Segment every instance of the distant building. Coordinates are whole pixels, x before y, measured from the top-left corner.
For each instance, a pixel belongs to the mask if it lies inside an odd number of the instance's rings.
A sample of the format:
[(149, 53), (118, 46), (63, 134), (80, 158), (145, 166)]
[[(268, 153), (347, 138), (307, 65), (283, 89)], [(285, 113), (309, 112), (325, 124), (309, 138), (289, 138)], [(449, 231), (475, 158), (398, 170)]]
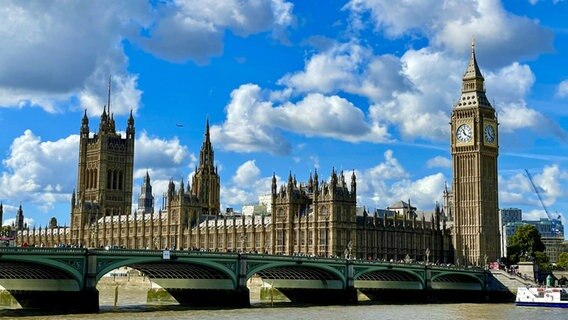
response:
[(551, 263), (556, 263), (559, 254), (565, 250), (564, 241), (564, 228), (561, 220), (555, 219), (551, 220), (547, 218), (541, 218), (538, 220), (522, 220), (522, 210), (517, 208), (500, 209), (501, 223), (501, 244), (502, 256), (507, 256), (507, 248), (510, 238), (514, 235), (518, 228), (524, 225), (532, 225), (537, 229), (545, 246), (545, 251)]
[(545, 252), (549, 259), (549, 263), (557, 263), (560, 253), (564, 252), (568, 252), (568, 249), (565, 243), (564, 238), (554, 237), (553, 238), (549, 237), (542, 237), (542, 240), (545, 246)]
[(258, 197), (259, 201), (258, 204), (250, 204), (242, 206), (242, 214), (246, 216), (250, 216), (254, 215), (259, 216), (264, 216), (272, 214), (272, 202), (271, 195), (263, 195)]
[(397, 215), (401, 217), (405, 217), (408, 219), (414, 219), (416, 216), (416, 210), (417, 208), (410, 205), (410, 199), (407, 203), (401, 200), (396, 202), (392, 204), (387, 207), (387, 210), (394, 211)]
[(513, 223), (520, 223), (522, 220), (522, 210), (518, 208), (506, 208), (499, 210), (499, 219), (500, 241), (501, 257), (507, 257), (507, 241), (514, 232), (518, 226)]
[(500, 216), (501, 224), (504, 225), (510, 222), (520, 222), (522, 219), (522, 210), (518, 208), (506, 208), (504, 209), (500, 209), (499, 212)]

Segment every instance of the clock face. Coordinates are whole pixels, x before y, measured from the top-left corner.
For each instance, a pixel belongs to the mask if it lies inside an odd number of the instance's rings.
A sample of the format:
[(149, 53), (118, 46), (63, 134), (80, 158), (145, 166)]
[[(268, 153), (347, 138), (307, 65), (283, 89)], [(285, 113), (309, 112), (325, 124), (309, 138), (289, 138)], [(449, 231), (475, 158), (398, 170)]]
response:
[(456, 136), (458, 141), (461, 142), (468, 142), (472, 140), (473, 134), (472, 128), (467, 124), (463, 124), (458, 127), (458, 128), (456, 132)]
[(495, 140), (495, 130), (492, 125), (486, 125), (484, 129), (484, 135), (485, 141), (489, 143), (493, 143)]

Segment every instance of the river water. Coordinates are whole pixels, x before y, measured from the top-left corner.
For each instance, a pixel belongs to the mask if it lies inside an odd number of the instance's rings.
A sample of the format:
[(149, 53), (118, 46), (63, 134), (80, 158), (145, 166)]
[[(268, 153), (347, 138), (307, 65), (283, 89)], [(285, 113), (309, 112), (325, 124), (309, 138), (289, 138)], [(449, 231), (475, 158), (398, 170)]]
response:
[(110, 306), (102, 306), (100, 313), (93, 314), (46, 315), (36, 314), (22, 310), (7, 312), (0, 311), (0, 318), (43, 319), (133, 319), (139, 320), (150, 319), (233, 319), (240, 320), (261, 319), (265, 320), (278, 319), (292, 320), (297, 319), (315, 320), (346, 319), (362, 320), (391, 319), (410, 319), (415, 320), (430, 319), (488, 319), (521, 320), (528, 319), (565, 320), (568, 316), (568, 311), (563, 309), (528, 307), (517, 307), (513, 304), (426, 304), (422, 305), (377, 305), (306, 307), (276, 307), (256, 306), (240, 309), (211, 309), (207, 310), (187, 309), (169, 306), (166, 310), (162, 307), (122, 306), (115, 309)]
[[(487, 319), (522, 320), (526, 319), (561, 320), (568, 320), (568, 310), (555, 308), (517, 307), (514, 303), (490, 304), (400, 304), (393, 305), (364, 303), (356, 306), (292, 306), (286, 303), (277, 303), (273, 306), (269, 303), (260, 303), (259, 298), (251, 294), (252, 307), (237, 309), (198, 309), (178, 306), (174, 304), (154, 305), (146, 305), (146, 296), (149, 286), (149, 282), (139, 281), (134, 283), (108, 282), (97, 287), (100, 293), (100, 312), (95, 314), (69, 314), (63, 315), (47, 314), (21, 309), (0, 309), (0, 319), (68, 319), (132, 319), (141, 320), (150, 319), (154, 320), (165, 319), (228, 319), (243, 320), (260, 319), (265, 320), (278, 319), (293, 320), (297, 319), (316, 320), (349, 319), (357, 320), (398, 319), (427, 320), (438, 319)], [(114, 306), (115, 292), (118, 285), (119, 289), (116, 308)]]

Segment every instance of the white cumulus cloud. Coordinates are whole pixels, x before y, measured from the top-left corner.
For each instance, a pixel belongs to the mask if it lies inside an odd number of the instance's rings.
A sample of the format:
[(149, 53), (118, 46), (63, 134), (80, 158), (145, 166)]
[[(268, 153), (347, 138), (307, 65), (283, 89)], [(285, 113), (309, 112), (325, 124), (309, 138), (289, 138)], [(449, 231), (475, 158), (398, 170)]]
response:
[(4, 17), (0, 27), (0, 89), (0, 107), (15, 107), (36, 106), (52, 113), (64, 111), (68, 109), (87, 108), (89, 115), (99, 115), (106, 102), (108, 78), (112, 76), (113, 93), (111, 99), (112, 110), (117, 115), (126, 114), (132, 109), (135, 114), (140, 107), (142, 91), (138, 87), (138, 75), (128, 71), (128, 58), (124, 50), (123, 41), (130, 41), (163, 58), (174, 61), (192, 61), (206, 62), (210, 57), (221, 54), (225, 32), (229, 31), (241, 37), (262, 32), (271, 32), (275, 38), (286, 41), (286, 29), (295, 23), (292, 3), (282, 0), (261, 0), (245, 1), (233, 0), (213, 2), (202, 0), (180, 0), (152, 3), (148, 1), (88, 1), (72, 2), (64, 0), (44, 1), (16, 1), (8, 0), (1, 3), (0, 16)]
[(429, 168), (433, 168), (437, 167), (442, 168), (451, 168), (452, 164), (452, 162), (449, 158), (441, 156), (435, 156), (437, 157), (432, 158), (427, 161), (427, 167)]
[(255, 160), (249, 160), (242, 164), (237, 170), (233, 178), (233, 182), (238, 185), (243, 186), (249, 185), (255, 182), (258, 178), (260, 174), (260, 169), (256, 165)]
[(356, 173), (357, 177), (358, 205), (363, 205), (369, 208), (385, 208), (394, 202), (402, 200), (405, 201), (411, 200), (413, 206), (416, 206), (419, 210), (430, 211), (434, 208), (436, 201), (441, 201), (442, 191), (447, 180), (443, 174), (438, 173), (413, 180), (410, 175), (394, 156), (393, 150), (388, 150), (384, 152), (384, 158), (382, 162), (370, 168), (357, 170)]
[(351, 12), (355, 28), (365, 27), (367, 14), (376, 31), (383, 31), (388, 37), (397, 38), (407, 35), (419, 35), (428, 38), (432, 46), (462, 55), (466, 52), (472, 37), (476, 37), (476, 43), (483, 48), (482, 56), (488, 65), (493, 66), (503, 65), (520, 58), (533, 57), (544, 52), (552, 51), (553, 32), (541, 26), (537, 20), (515, 15), (505, 10), (500, 0), (442, 1), (434, 0), (422, 1), (352, 0), (344, 7)]
[(225, 31), (229, 30), (238, 36), (245, 37), (252, 34), (272, 30), (274, 35), (278, 38), (284, 37), (284, 30), (293, 24), (295, 19), (292, 12), (293, 6), (290, 2), (279, 0), (262, 0), (246, 1), (232, 0), (218, 1), (196, 0), (190, 1), (177, 0), (163, 5), (158, 5), (157, 11), (160, 16), (156, 24), (148, 29), (149, 36), (138, 38), (143, 47), (158, 56), (173, 61), (182, 62), (190, 59), (200, 63), (206, 63), (211, 56), (221, 55), (223, 48), (223, 39)]
[(14, 139), (7, 158), (2, 161), (6, 171), (1, 173), (0, 182), (0, 198), (6, 198), (12, 201), (32, 202), (42, 210), (46, 212), (53, 208), (55, 202), (68, 200), (76, 179), (75, 174), (70, 174), (69, 168), (76, 168), (77, 164), (79, 135), (74, 135), (55, 141), (42, 141), (41, 137), (37, 136), (30, 130), (26, 130), (24, 134)]
[(568, 95), (568, 80), (563, 80), (565, 81), (560, 82), (558, 86), (557, 87), (556, 95), (559, 97), (567, 97)]
[(120, 44), (124, 34), (130, 32), (132, 26), (144, 22), (148, 4), (140, 1), (120, 1), (108, 3), (97, 2), (39, 1), (30, 2), (4, 1), (0, 10), (0, 15), (6, 17), (0, 25), (0, 46), (5, 49), (0, 52), (0, 105), (19, 107), (29, 105), (39, 106), (49, 112), (57, 112), (62, 111), (61, 105), (74, 105), (76, 99), (93, 114), (100, 114), (106, 92), (107, 78), (112, 74), (115, 94), (113, 100), (116, 114), (125, 114), (131, 107), (135, 112), (139, 106), (141, 92), (137, 87), (137, 76), (127, 73), (127, 59)]

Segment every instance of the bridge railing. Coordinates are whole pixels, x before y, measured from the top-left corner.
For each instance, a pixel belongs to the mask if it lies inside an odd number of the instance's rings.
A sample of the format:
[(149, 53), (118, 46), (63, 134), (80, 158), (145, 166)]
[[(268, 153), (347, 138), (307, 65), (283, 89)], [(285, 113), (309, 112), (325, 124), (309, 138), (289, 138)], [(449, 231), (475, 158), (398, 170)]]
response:
[(4, 253), (9, 254), (19, 254), (17, 253), (26, 254), (62, 254), (60, 253), (69, 254), (86, 254), (89, 249), (83, 248), (62, 248), (56, 247), (58, 248), (46, 247), (0, 247), (0, 254)]
[[(176, 257), (200, 257), (251, 258), (269, 259), (283, 261), (306, 261), (327, 263), (331, 262), (340, 263), (347, 263), (363, 265), (373, 265), (423, 268), (428, 266), (429, 269), (462, 271), (471, 272), (483, 272), (485, 271), (482, 267), (430, 264), (425, 264), (421, 262), (387, 261), (380, 260), (348, 259), (336, 257), (323, 257), (304, 255), (274, 255), (262, 253), (257, 253), (245, 252), (241, 253), (233, 252), (220, 252), (197, 250), (167, 250)], [(145, 255), (154, 255), (159, 256), (163, 254), (164, 250), (138, 249), (124, 249), (120, 248), (98, 249), (63, 247), (0, 247), (0, 254), (27, 254), (40, 255), (45, 254), (49, 255), (54, 254), (97, 255), (130, 255), (134, 256)]]

